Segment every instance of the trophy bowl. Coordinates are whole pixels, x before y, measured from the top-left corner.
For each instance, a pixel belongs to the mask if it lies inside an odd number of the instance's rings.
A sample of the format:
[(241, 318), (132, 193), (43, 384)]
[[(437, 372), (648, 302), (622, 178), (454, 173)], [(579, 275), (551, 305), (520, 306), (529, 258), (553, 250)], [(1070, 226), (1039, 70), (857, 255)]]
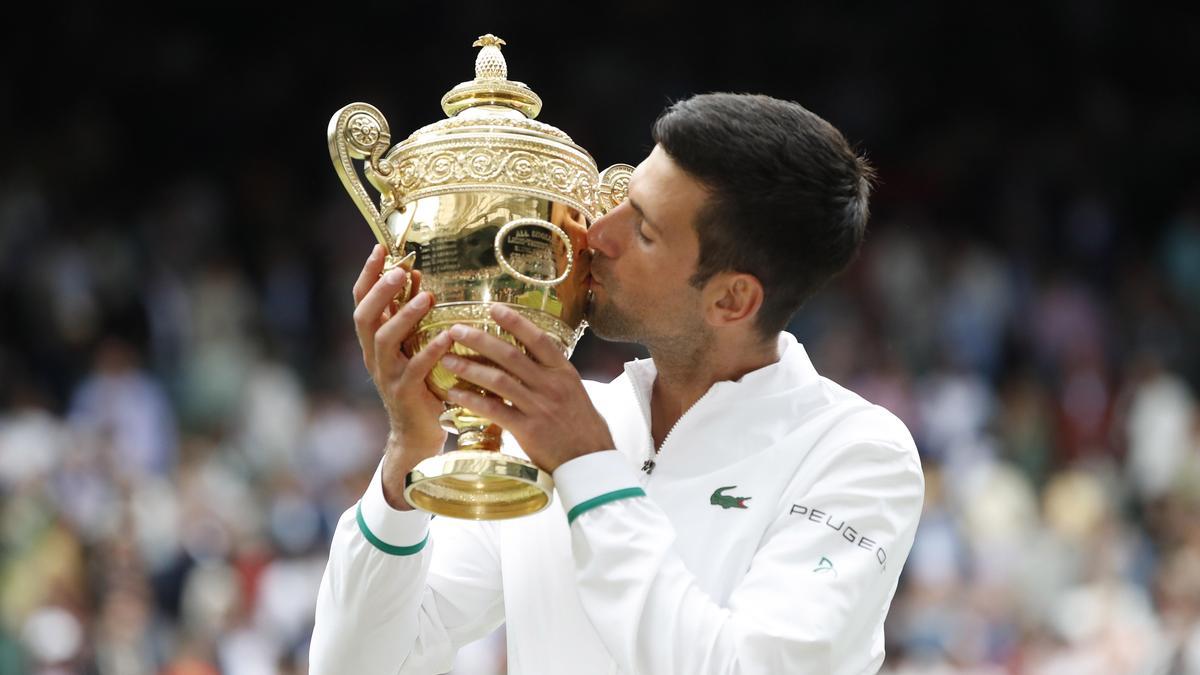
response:
[[(434, 294), (435, 304), (402, 348), (410, 357), (454, 324), (470, 325), (525, 349), (518, 341), (489, 318), (492, 304), (508, 305), (554, 338), (568, 357), (584, 330), (589, 276), (586, 232), (592, 221), (625, 199), (632, 166), (619, 163), (600, 173), (592, 157), (559, 129), (535, 120), (542, 100), (523, 83), (508, 80), (500, 39), (487, 34), (477, 39), (476, 77), (453, 88), (441, 101), (448, 118), (421, 128), (392, 148), (388, 124), (379, 110), (365, 103), (348, 104), (332, 116), (327, 132), (330, 154), (339, 177), (387, 253), (384, 273), (397, 267), (421, 271), (421, 288)], [(549, 505), (553, 489), (552, 477), (527, 459), (501, 452), (501, 428), (485, 417), (447, 401), (441, 425), (457, 436), (457, 448), (420, 462), (406, 478), (405, 497), (412, 506), (439, 515), (480, 520), (506, 519), (534, 513)], [(426, 379), (430, 390), (444, 401), (450, 389), (463, 388), (490, 395), (438, 365)], [(378, 205), (370, 198), (353, 160), (364, 160), (363, 175), (380, 194)], [(455, 343), (451, 353), (487, 363), (477, 352)], [(411, 287), (395, 301), (406, 301)]]

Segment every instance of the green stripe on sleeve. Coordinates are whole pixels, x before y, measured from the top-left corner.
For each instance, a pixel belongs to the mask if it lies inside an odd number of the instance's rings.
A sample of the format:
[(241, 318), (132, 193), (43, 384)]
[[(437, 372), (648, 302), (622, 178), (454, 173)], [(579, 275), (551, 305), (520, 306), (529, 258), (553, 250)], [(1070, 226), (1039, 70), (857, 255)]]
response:
[(642, 497), (646, 496), (644, 491), (640, 488), (633, 487), (612, 491), (587, 500), (577, 505), (568, 512), (567, 516), (569, 525), (582, 514), (592, 509), (617, 500), (634, 497)]
[(421, 551), (425, 546), (429, 537), (428, 532), (422, 541), (417, 544), (410, 546), (396, 546), (388, 544), (377, 537), (368, 527), (362, 514), (361, 505), (361, 500), (357, 507), (356, 514), (356, 518), (359, 528), (363, 535), (374, 547), (383, 552), (391, 555), (404, 556), (408, 556), (413, 555)]

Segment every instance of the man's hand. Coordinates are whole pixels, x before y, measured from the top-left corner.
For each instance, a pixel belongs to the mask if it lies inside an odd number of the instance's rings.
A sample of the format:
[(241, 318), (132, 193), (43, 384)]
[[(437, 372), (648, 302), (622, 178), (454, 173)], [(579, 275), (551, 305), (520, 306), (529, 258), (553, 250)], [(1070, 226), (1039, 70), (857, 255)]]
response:
[(512, 345), (477, 329), (459, 325), (453, 326), (448, 333), (453, 340), (480, 353), (499, 367), (493, 367), (451, 355), (442, 356), (442, 364), (461, 378), (498, 395), (498, 399), (459, 389), (452, 389), (449, 394), (451, 401), (489, 418), (511, 432), (534, 463), (551, 473), (561, 464), (578, 456), (615, 447), (606, 423), (591, 403), (578, 373), (562, 353), (554, 339), (514, 311), (497, 304), (491, 311), (492, 318), (526, 347), (529, 355)]
[(365, 365), (372, 378), (389, 417), (390, 429), (383, 471), (384, 496), (393, 508), (408, 511), (411, 507), (403, 500), (404, 477), (419, 461), (439, 453), (447, 436), (437, 420), (445, 406), (425, 385), (425, 378), (453, 343), (447, 334), (441, 334), (411, 359), (402, 354), (401, 346), (435, 302), (429, 292), (419, 292), (420, 272), (413, 272), (412, 298), (397, 309), (393, 302), (406, 286), (407, 272), (397, 269), (380, 278), (385, 259), (383, 246), (376, 245), (353, 288), (355, 326)]

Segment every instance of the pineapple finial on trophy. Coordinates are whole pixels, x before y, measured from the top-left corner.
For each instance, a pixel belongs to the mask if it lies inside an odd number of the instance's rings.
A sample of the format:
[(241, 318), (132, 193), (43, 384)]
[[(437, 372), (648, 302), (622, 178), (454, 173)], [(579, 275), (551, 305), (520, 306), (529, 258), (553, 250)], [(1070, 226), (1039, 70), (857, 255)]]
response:
[(499, 48), (507, 43), (502, 39), (490, 33), (480, 36), (472, 45), (480, 49), (475, 60), (475, 78), (458, 84), (441, 99), (442, 108), (449, 118), (472, 108), (483, 107), (489, 109), (488, 115), (500, 108), (517, 111), (526, 118), (535, 119), (541, 109), (541, 99), (524, 83), (509, 80), (506, 61)]
[(490, 33), (481, 36), (473, 43), (472, 47), (482, 47), (477, 56), (475, 66), (476, 79), (495, 79), (506, 80), (508, 76), (506, 62), (501, 52), (500, 47), (506, 44), (504, 40)]

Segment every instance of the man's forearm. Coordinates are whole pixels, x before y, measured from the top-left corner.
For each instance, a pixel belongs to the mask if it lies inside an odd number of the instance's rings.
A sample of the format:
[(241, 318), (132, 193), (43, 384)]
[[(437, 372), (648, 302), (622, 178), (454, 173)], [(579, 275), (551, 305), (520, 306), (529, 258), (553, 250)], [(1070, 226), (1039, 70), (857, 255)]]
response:
[[(310, 650), (311, 672), (315, 675), (327, 673), (395, 673), (416, 640), (420, 630), (420, 606), (430, 563), (428, 550), (428, 516), (420, 512), (405, 513), (402, 519), (391, 518), (385, 528), (376, 516), (380, 505), (365, 498), (343, 515), (334, 534), (328, 562), (318, 596), (316, 618)], [(368, 489), (382, 491), (379, 472)]]
[(429, 560), (428, 555), (415, 555), (403, 560), (372, 549), (372, 545), (356, 535), (355, 513), (348, 512), (339, 523), (318, 597), (315, 623), (310, 650), (310, 672), (314, 675), (346, 673), (395, 673), (419, 634), (419, 611)]
[(425, 456), (407, 453), (390, 439), (381, 466), (381, 485), (384, 499), (391, 508), (397, 511), (410, 511), (414, 509), (404, 497), (405, 478)]
[[(486, 523), (440, 519), (431, 533), (429, 516), (422, 511), (394, 509), (384, 497), (385, 460), (381, 464), (361, 501), (340, 518), (318, 597), (316, 623), (310, 650), (311, 673), (416, 673), (445, 672), (451, 668), (458, 647), (486, 635), (504, 621), (504, 603), (495, 528)], [(432, 563), (432, 548), (439, 548), (438, 563)], [(474, 584), (457, 583), (462, 578), (474, 579)]]

